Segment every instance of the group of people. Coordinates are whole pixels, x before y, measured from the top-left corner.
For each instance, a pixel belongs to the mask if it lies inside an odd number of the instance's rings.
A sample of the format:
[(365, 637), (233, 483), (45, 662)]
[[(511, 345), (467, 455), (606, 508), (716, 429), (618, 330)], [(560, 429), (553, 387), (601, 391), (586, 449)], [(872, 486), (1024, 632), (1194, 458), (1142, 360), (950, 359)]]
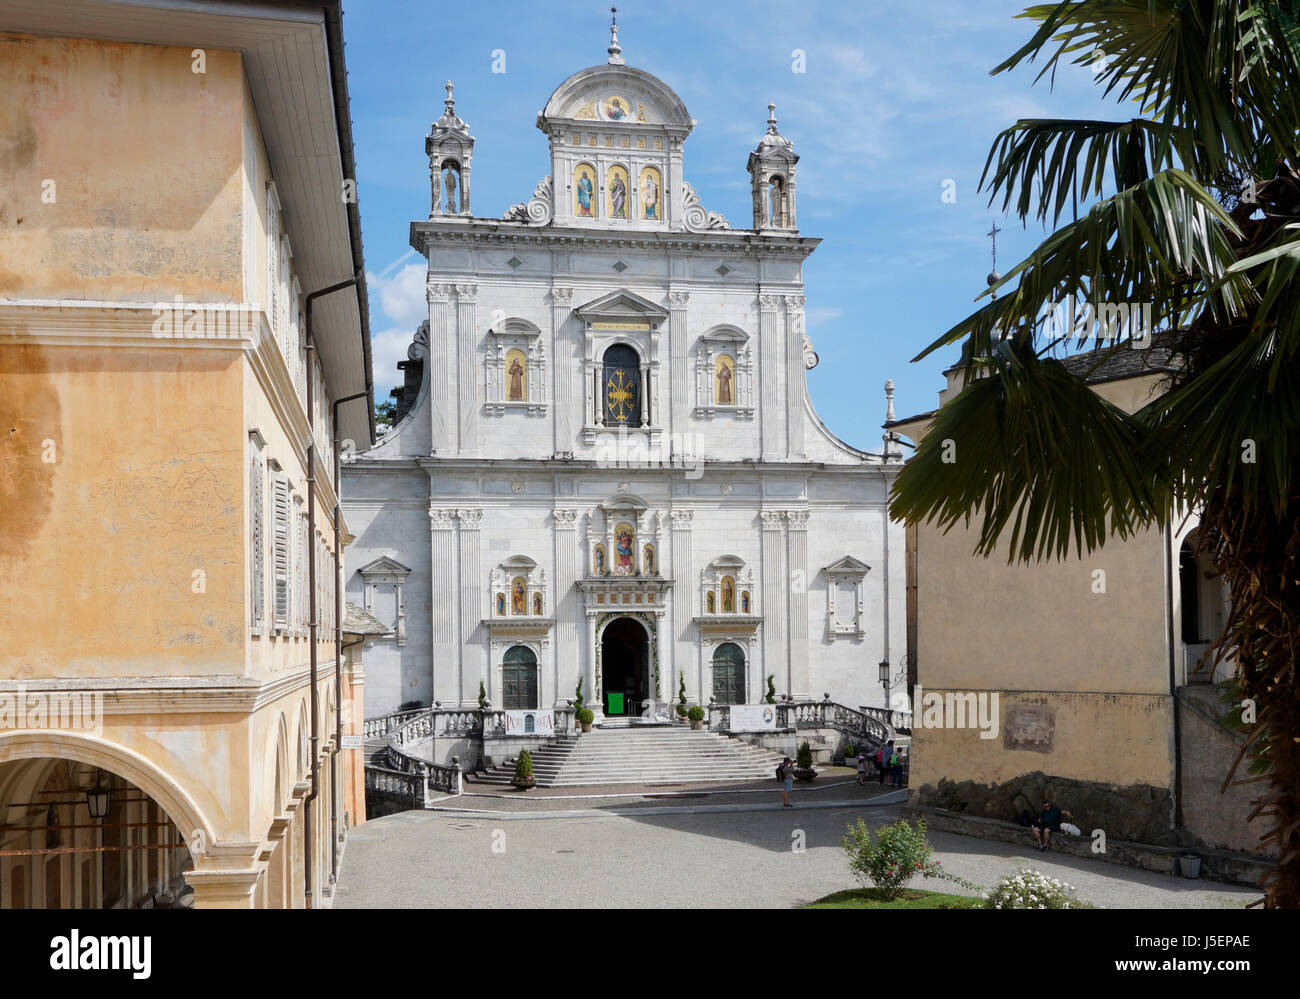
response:
[(878, 773), (878, 783), (884, 785), (888, 775), (890, 786), (903, 787), (902, 760), (899, 749), (892, 739), (869, 756), (865, 749), (860, 751), (857, 757), (858, 785), (864, 784), (867, 779), (867, 765), (869, 760), (874, 763)]

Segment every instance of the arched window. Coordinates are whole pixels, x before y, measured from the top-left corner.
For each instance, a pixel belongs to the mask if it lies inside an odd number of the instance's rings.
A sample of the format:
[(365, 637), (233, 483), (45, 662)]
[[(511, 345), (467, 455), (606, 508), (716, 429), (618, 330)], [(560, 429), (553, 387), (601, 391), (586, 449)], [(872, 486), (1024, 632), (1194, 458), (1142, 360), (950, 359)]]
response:
[(743, 650), (736, 644), (728, 642), (721, 645), (715, 650), (712, 661), (713, 695), (716, 702), (724, 704), (745, 704), (745, 656)]
[(624, 344), (615, 344), (606, 350), (603, 361), (604, 419), (605, 426), (641, 426), (641, 410), (639, 356), (633, 348)]
[(537, 708), (538, 695), (537, 662), (535, 654), (526, 646), (515, 646), (506, 651), (503, 661), (502, 692), (504, 710), (524, 710)]

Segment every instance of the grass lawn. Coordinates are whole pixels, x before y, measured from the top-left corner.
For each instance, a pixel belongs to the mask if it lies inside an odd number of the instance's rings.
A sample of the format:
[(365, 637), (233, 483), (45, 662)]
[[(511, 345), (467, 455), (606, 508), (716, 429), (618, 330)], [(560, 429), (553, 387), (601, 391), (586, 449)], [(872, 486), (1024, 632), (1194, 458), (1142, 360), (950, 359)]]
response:
[(906, 889), (893, 901), (886, 900), (881, 889), (854, 889), (837, 892), (822, 898), (803, 908), (812, 909), (956, 909), (975, 908), (983, 901), (978, 898), (933, 892), (916, 889)]

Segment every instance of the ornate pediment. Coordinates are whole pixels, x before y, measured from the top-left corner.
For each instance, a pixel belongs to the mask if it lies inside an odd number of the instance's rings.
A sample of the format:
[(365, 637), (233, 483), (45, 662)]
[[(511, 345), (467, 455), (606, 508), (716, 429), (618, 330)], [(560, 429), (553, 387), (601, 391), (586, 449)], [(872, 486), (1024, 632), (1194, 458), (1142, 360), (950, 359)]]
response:
[(855, 578), (862, 579), (871, 567), (851, 556), (844, 557), (825, 567), (824, 571), (828, 576), (837, 577)]
[(590, 325), (636, 322), (652, 325), (662, 324), (668, 317), (668, 310), (643, 297), (625, 289), (620, 289), (573, 309), (576, 315)]
[(411, 572), (410, 568), (386, 556), (382, 556), (359, 569), (358, 573), (368, 581), (378, 581), (379, 577), (396, 577), (403, 581)]

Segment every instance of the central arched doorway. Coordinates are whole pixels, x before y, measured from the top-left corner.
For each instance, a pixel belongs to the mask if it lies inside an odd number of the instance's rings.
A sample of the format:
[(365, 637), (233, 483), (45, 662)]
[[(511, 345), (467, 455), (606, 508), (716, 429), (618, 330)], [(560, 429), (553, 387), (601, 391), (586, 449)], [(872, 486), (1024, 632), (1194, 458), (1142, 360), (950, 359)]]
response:
[(645, 627), (633, 618), (621, 617), (610, 622), (604, 630), (601, 643), (602, 708), (606, 716), (619, 717), (637, 717), (642, 713), (648, 696), (649, 656), (649, 637)]

